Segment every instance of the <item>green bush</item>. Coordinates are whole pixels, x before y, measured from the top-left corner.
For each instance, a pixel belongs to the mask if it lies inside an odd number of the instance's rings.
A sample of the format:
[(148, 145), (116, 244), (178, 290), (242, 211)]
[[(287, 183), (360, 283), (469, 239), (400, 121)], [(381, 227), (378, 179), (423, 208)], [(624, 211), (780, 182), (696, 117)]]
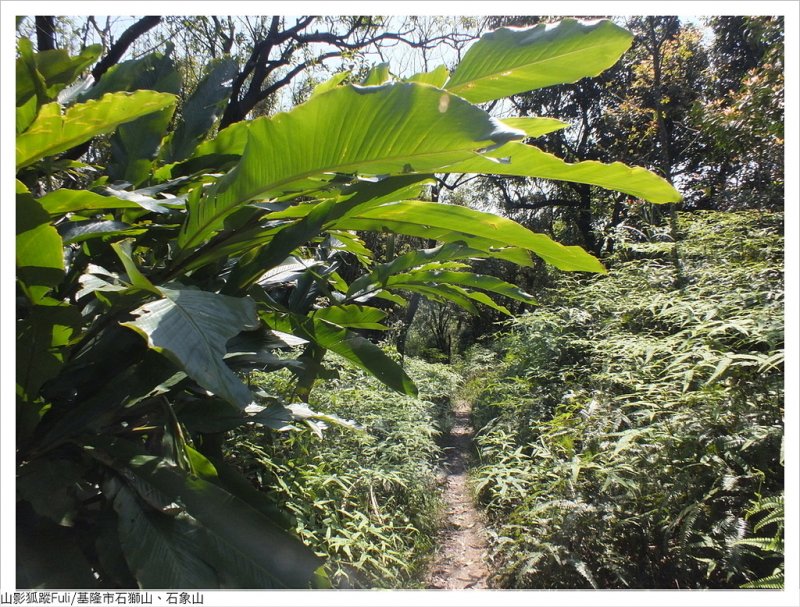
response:
[(754, 496), (772, 497), (782, 492), (783, 340), (782, 215), (746, 212), (729, 214), (707, 213), (680, 216), (680, 283), (671, 256), (659, 253), (672, 243), (626, 241), (619, 245), (608, 276), (592, 280), (561, 277), (557, 288), (541, 297), (542, 309), (518, 318), (496, 339), (495, 370), (471, 382), (484, 387), (475, 394), (475, 419), (483, 426), (477, 437), (483, 463), (475, 473), (476, 489), (493, 522), (493, 559), (498, 568), (494, 582), (499, 586), (549, 588), (604, 587), (635, 588), (733, 587), (773, 575), (777, 543), (767, 541), (773, 552), (758, 554), (746, 540), (751, 525), (747, 514)]
[[(419, 399), (393, 393), (364, 373), (335, 360), (325, 379), (311, 393), (310, 404), (318, 411), (357, 420), (361, 429), (332, 426), (317, 432), (311, 430), (277, 433), (253, 429), (238, 432), (229, 444), (229, 458), (280, 510), (291, 513), (291, 526), (307, 545), (326, 558), (332, 583), (338, 587), (369, 587), (398, 588), (419, 586), (421, 570), (432, 550), (441, 508), (433, 470), (440, 452), (434, 439), (449, 423), (444, 411), (449, 411), (450, 399), (457, 389), (459, 376), (445, 366), (407, 358), (405, 368), (420, 390)], [(251, 381), (268, 392), (291, 391), (290, 375), (255, 373)]]

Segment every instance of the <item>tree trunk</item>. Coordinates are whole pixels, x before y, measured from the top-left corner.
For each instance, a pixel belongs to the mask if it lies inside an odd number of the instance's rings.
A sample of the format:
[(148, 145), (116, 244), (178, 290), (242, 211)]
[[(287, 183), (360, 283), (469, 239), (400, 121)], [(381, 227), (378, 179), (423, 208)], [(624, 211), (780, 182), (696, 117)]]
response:
[(595, 253), (600, 253), (597, 249), (597, 243), (592, 226), (591, 193), (590, 186), (586, 184), (580, 184), (577, 188), (580, 198), (580, 203), (578, 207), (578, 216), (576, 222), (584, 241), (586, 248)]
[(35, 20), (37, 43), (37, 48), (38, 52), (49, 50), (53, 50), (56, 48), (55, 37), (55, 16), (36, 16)]

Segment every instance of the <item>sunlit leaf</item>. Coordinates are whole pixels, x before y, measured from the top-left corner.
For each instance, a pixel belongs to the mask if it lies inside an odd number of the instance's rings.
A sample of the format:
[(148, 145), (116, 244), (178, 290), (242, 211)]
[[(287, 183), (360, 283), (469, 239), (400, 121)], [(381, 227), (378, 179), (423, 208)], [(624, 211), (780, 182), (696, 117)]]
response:
[(200, 244), (219, 228), (223, 219), (242, 204), (258, 196), (267, 197), (288, 191), (319, 187), (321, 183), (308, 180), (333, 172), (372, 175), (433, 172), (471, 156), (475, 151), (521, 137), (523, 133), (506, 127), (475, 106), (432, 87), (410, 83), (397, 83), (373, 87), (342, 86), (313, 98), (289, 112), (252, 121), (249, 126), (247, 147), (239, 164), (198, 201), (189, 203), (189, 214), (178, 239), (181, 248), (190, 248)]
[(120, 125), (151, 113), (162, 110), (174, 104), (175, 99), (173, 95), (148, 91), (139, 91), (132, 93), (117, 93), (108, 95), (100, 99), (74, 105), (69, 108), (62, 114), (58, 102), (43, 105), (37, 117), (26, 131), (16, 137), (16, 165), (18, 170), (41, 158), (67, 150), (96, 136), (112, 131)]
[(594, 257), (579, 247), (562, 245), (542, 234), (535, 233), (508, 219), (495, 215), (459, 206), (417, 201), (404, 201), (379, 206), (336, 222), (337, 227), (349, 229), (380, 229), (380, 225), (391, 226), (391, 230), (406, 234), (406, 227), (416, 235), (424, 235), (427, 230), (428, 237), (443, 240), (441, 233), (451, 233), (450, 242), (462, 240), (469, 246), (483, 250), (489, 248), (479, 240), (494, 242), (498, 247), (507, 246), (530, 250), (548, 263), (562, 270), (574, 271), (605, 272), (602, 264)]
[(262, 312), (261, 316), (270, 327), (299, 336), (342, 356), (360, 368), (368, 372), (389, 387), (399, 392), (416, 396), (416, 388), (403, 369), (383, 352), (379, 347), (367, 340), (341, 327), (321, 319), (304, 317), (300, 315)]
[(501, 28), (485, 35), (469, 48), (444, 87), (476, 104), (557, 84), (572, 83), (589, 76), (596, 76), (613, 65), (631, 44), (634, 36), (609, 20), (583, 22), (573, 19), (565, 19), (557, 23), (541, 24), (525, 29)]
[(663, 178), (641, 167), (631, 167), (620, 162), (616, 162), (608, 164), (597, 161), (583, 161), (575, 163), (568, 163), (536, 147), (516, 142), (511, 142), (494, 151), (490, 154), (503, 162), (497, 162), (477, 155), (471, 159), (450, 167), (450, 172), (463, 173), (491, 173), (499, 175), (518, 176), (558, 180), (589, 184), (626, 193), (654, 203), (678, 202), (682, 199), (680, 193)]
[(49, 215), (35, 199), (27, 192), (16, 194), (16, 260), (17, 276), (28, 288), (28, 294), (34, 301), (38, 300), (52, 287), (60, 283), (64, 276), (63, 245), (62, 239), (55, 227), (51, 225)]
[(544, 117), (513, 117), (501, 119), (503, 123), (513, 128), (521, 130), (529, 137), (538, 137), (571, 126), (567, 123), (556, 119)]
[(409, 82), (414, 82), (431, 85), (438, 88), (443, 88), (450, 74), (446, 66), (441, 65), (429, 72), (423, 72), (412, 75), (406, 79)]
[(357, 305), (338, 305), (319, 309), (313, 313), (312, 317), (316, 319), (324, 320), (343, 327), (354, 328), (380, 330), (385, 330), (389, 328), (380, 323), (388, 314), (382, 310), (372, 307)]

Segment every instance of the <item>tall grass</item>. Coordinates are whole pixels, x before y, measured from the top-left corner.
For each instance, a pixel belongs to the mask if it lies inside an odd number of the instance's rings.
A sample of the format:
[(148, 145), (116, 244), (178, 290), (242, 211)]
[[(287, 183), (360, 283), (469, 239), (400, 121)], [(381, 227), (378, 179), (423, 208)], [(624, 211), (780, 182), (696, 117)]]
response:
[[(405, 368), (420, 389), (420, 398), (410, 398), (390, 391), (377, 381), (333, 358), (328, 365), (327, 379), (319, 383), (311, 393), (310, 403), (315, 410), (358, 422), (361, 430), (333, 426), (323, 430), (321, 437), (310, 430), (283, 432), (249, 430), (238, 434), (229, 456), (255, 485), (272, 499), (277, 509), (291, 514), (288, 526), (328, 562), (327, 571), (335, 587), (354, 588), (370, 587), (389, 588), (418, 587), (425, 562), (430, 555), (439, 519), (440, 504), (433, 470), (440, 451), (434, 439), (448, 423), (449, 398), (460, 378), (446, 366), (407, 358)], [(252, 380), (267, 392), (286, 395), (292, 386), (289, 373), (256, 374)]]
[[(664, 240), (622, 241), (609, 263), (610, 275), (594, 279), (564, 276), (543, 296), (541, 309), (510, 322), (491, 347), (473, 351), (467, 390), (473, 399), (481, 463), (474, 476), (476, 490), (492, 521), (494, 584), (503, 587), (542, 588), (723, 588), (782, 583), (782, 536), (773, 508), (763, 526), (753, 507), (777, 503), (783, 491), (782, 441), (783, 433), (783, 226), (780, 214), (744, 213), (698, 213), (680, 216), (680, 281), (670, 254), (672, 243)], [(763, 541), (748, 539), (760, 531)]]

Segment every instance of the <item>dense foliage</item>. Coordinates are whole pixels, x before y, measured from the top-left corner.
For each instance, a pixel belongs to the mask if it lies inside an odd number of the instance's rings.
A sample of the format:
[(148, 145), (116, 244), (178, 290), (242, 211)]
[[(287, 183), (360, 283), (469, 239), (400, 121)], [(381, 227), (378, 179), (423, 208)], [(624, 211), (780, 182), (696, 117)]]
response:
[[(321, 556), (326, 558), (334, 586), (394, 588), (418, 586), (422, 568), (431, 552), (439, 523), (440, 507), (434, 469), (440, 453), (435, 439), (448, 428), (451, 395), (455, 393), (461, 378), (449, 367), (407, 358), (405, 367), (419, 389), (419, 397), (397, 395), (363, 372), (334, 359), (326, 375), (330, 378), (318, 383), (309, 397), (313, 408), (360, 422), (357, 430), (335, 425), (321, 430), (318, 425), (304, 431), (277, 433), (254, 429), (238, 433), (229, 444), (231, 460), (281, 511), (289, 513), (294, 531)], [(279, 394), (291, 391), (291, 378), (286, 374), (254, 374), (253, 381), (263, 389)]]
[(557, 286), (540, 297), (542, 308), (511, 321), (489, 350), (482, 348), (472, 351), (470, 381), (481, 461), (474, 478), (478, 498), (485, 506), (493, 524), (495, 583), (503, 587), (546, 588), (731, 588), (746, 584), (756, 587), (782, 585), (783, 449), (783, 215), (759, 212), (681, 214), (678, 267), (665, 230), (629, 220), (614, 257), (609, 260), (610, 275), (593, 280), (557, 277)]
[[(661, 203), (680, 199), (673, 186), (645, 169), (593, 161), (568, 163), (523, 141), (564, 125), (538, 116), (502, 122), (477, 105), (528, 90), (575, 81), (608, 69), (630, 45), (631, 34), (608, 20), (585, 23), (570, 18), (552, 26), (490, 32), (472, 45), (452, 71), (444, 67), (400, 79), (380, 64), (359, 80), (345, 71), (316, 86), (306, 100), (289, 111), (219, 126), (237, 67), (228, 57), (210, 63), (192, 91), (184, 91), (170, 48), (96, 70), (96, 81), (79, 79), (103, 50), (88, 46), (77, 57), (55, 48), (34, 52), (30, 40), (20, 36), (16, 68), (17, 452), (17, 537), (37, 537), (36, 543), (17, 543), (19, 587), (304, 588), (330, 584), (312, 537), (277, 513), (274, 502), (252, 485), (230, 461), (229, 432), (254, 425), (279, 430), (298, 421), (352, 424), (310, 407), (310, 393), (330, 350), (397, 392), (412, 396), (418, 390), (405, 370), (363, 333), (386, 330), (387, 307), (405, 305), (407, 294), (421, 295), (476, 312), (478, 304), (508, 313), (496, 296), (531, 303), (531, 295), (507, 281), (472, 271), (470, 259), (499, 259), (530, 267), (534, 255), (560, 270), (604, 272), (601, 262), (578, 247), (566, 246), (497, 215), (425, 200), (427, 187), (436, 173), (494, 173), (585, 182)], [(433, 239), (435, 246), (377, 259), (359, 236), (368, 231)], [(285, 369), (293, 374), (291, 390), (283, 397), (249, 386), (242, 373)], [(347, 264), (358, 269), (346, 281), (338, 270)], [(288, 360), (274, 352), (299, 346)]]

